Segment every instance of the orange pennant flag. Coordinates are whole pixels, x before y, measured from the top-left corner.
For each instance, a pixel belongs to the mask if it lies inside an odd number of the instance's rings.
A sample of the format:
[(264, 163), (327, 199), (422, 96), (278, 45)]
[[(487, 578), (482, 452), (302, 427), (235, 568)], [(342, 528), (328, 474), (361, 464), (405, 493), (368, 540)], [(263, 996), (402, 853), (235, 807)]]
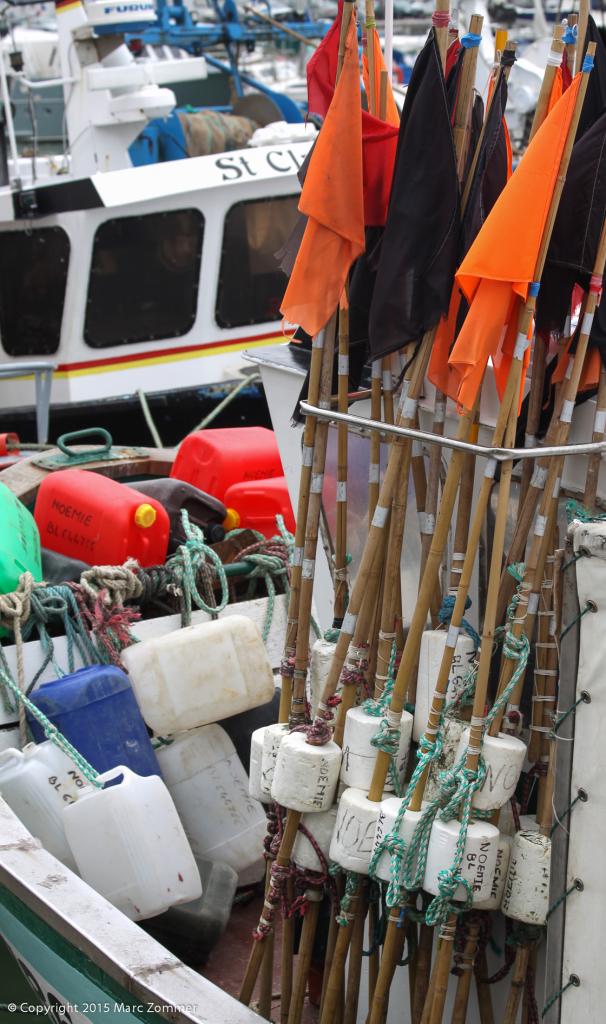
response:
[[(374, 61), (374, 90), (377, 108), (376, 116), (380, 116), (379, 107), (379, 100), (381, 92), (381, 74), (386, 68), (378, 34), (375, 29), (371, 33)], [(386, 97), (385, 122), (395, 127), (399, 127), (400, 117), (393, 93), (391, 82), (388, 77), (387, 82)], [(364, 88), (370, 104), (370, 82), (368, 60), (365, 52), (362, 58), (362, 65)]]
[(564, 90), (563, 81), (563, 75), (561, 66), (558, 66), (555, 71), (554, 78), (548, 102), (548, 113), (550, 113), (553, 108), (557, 103), (563, 94)]
[(544, 231), (581, 80), (580, 73), (545, 120), (488, 216), (459, 269), (455, 279), (470, 305), (470, 310), (452, 350), (449, 362), (448, 394), (469, 411), (474, 405), (489, 358), (493, 359), (497, 389), (502, 397), (511, 362), (517, 322), (518, 299), (525, 301), (534, 276), (536, 263)]
[(299, 203), (299, 210), (309, 218), (281, 308), (282, 315), (291, 323), (298, 324), (310, 335), (314, 336), (324, 327), (337, 308), (351, 265), (365, 249), (363, 193), (361, 98), (356, 25), (353, 15), (347, 35), (343, 66), (329, 109), (315, 145)]

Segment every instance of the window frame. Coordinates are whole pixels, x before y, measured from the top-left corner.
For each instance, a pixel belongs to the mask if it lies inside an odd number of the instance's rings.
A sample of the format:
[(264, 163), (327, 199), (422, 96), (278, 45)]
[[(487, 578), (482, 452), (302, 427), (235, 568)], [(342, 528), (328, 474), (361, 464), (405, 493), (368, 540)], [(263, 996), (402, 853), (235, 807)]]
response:
[[(53, 348), (38, 349), (37, 351), (10, 351), (7, 342), (7, 332), (3, 320), (4, 315), (0, 296), (0, 344), (4, 353), (11, 358), (26, 358), (55, 355), (59, 351), (61, 344), (65, 309), (72, 250), (72, 241), (68, 232), (64, 227), (58, 224), (48, 224), (40, 226), (28, 226), (22, 229), (15, 228), (7, 231), (0, 232), (1, 237), (12, 239), (16, 236), (32, 237), (40, 234), (60, 236), (66, 245), (65, 254), (59, 258), (58, 265), (65, 265), (62, 279), (58, 283), (60, 288), (60, 302), (57, 309), (58, 327), (56, 342)], [(55, 281), (55, 292), (59, 295), (58, 285)]]
[[(190, 205), (186, 207), (171, 208), (107, 218), (97, 225), (92, 238), (90, 250), (90, 259), (83, 320), (82, 335), (84, 343), (88, 349), (99, 351), (114, 348), (122, 348), (183, 338), (190, 334), (198, 318), (203, 258), (207, 228), (207, 219), (203, 211), (197, 206)], [(102, 343), (91, 341), (89, 314), (91, 303), (91, 293), (94, 283), (95, 249), (100, 233), (109, 225), (130, 221), (143, 221), (150, 218), (165, 218), (176, 217), (185, 214), (195, 215), (199, 236), (199, 243), (196, 250), (195, 263), (192, 273), (194, 284), (192, 291), (191, 311), (187, 328), (168, 333), (164, 331), (154, 334), (148, 331), (140, 331), (134, 338), (131, 331), (126, 337), (115, 338), (111, 341)]]
[[(229, 216), (235, 210), (242, 207), (289, 200), (294, 201), (298, 205), (300, 198), (300, 192), (296, 193), (287, 192), (241, 199), (229, 205), (224, 212), (223, 219), (221, 243), (219, 258), (218, 273), (213, 315), (216, 326), (223, 330), (235, 330), (248, 327), (257, 327), (264, 324), (271, 324), (280, 322), (280, 315), (270, 320), (266, 319), (260, 320), (247, 320), (227, 323), (221, 315), (220, 306), (222, 298), (223, 276), (223, 266), (226, 253), (226, 227)], [(283, 274), (285, 289), (289, 278), (280, 269), (278, 261), (276, 261), (276, 272)]]

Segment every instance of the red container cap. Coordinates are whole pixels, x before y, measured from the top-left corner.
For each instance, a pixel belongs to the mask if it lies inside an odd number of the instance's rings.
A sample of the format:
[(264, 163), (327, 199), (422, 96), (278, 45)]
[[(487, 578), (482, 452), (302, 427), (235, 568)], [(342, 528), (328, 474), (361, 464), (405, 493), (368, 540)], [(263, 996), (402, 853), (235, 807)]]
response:
[(228, 504), (223, 498), (230, 485), (243, 481), (251, 481), (283, 476), (283, 470), (274, 431), (261, 427), (245, 427), (198, 431), (187, 436), (181, 444), (172, 467), (171, 477), (185, 481)]
[(283, 516), (287, 530), (294, 534), (295, 522), (285, 477), (281, 476), (257, 481), (245, 481), (232, 485), (225, 494), (224, 501), (229, 513), (234, 512), (240, 516), (240, 527), (257, 530), (267, 538), (275, 536), (278, 532), (276, 518), (278, 514)]
[(86, 470), (68, 469), (49, 474), (40, 484), (34, 511), (34, 517), (39, 529), (43, 546), (60, 554), (96, 565), (120, 565), (130, 557), (134, 558), (143, 566), (163, 564), (167, 553), (170, 526), (168, 514), (160, 502), (114, 480)]

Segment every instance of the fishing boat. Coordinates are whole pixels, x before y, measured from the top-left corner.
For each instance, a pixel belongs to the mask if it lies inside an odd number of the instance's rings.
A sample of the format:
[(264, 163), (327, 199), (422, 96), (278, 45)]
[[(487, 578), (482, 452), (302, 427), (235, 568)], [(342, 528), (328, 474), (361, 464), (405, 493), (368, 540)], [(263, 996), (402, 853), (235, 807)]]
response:
[[(305, 1008), (322, 1023), (443, 1022), (599, 1020), (605, 994), (599, 943), (586, 943), (587, 924), (599, 935), (605, 891), (596, 850), (606, 800), (599, 755), (603, 629), (606, 376), (600, 354), (603, 279), (606, 262), (605, 117), (597, 70), (606, 66), (591, 20), (569, 44), (556, 26), (525, 153), (512, 173), (503, 114), (516, 45), (500, 37), (485, 110), (474, 96), (482, 24), (477, 14), (449, 49), (448, 12), (438, 7), (398, 119), (370, 5), (364, 32), (366, 111), (362, 106), (355, 6), (345, 2), (324, 44), (309, 85), (324, 120), (302, 186), (308, 219), (279, 308), (307, 337), (249, 352), (261, 373), (296, 517), (278, 652), (262, 656), (281, 677), (276, 719), (254, 731), (250, 744), (249, 796), (267, 806), (265, 888), (257, 897), (258, 919), (234, 1003), (209, 1008), (209, 1017), (247, 1012), (300, 1024)], [(142, 563), (92, 569), (74, 588), (91, 640), (117, 655), (155, 740), (176, 806), (178, 781), (167, 769), (196, 738), (202, 715), (235, 700), (223, 637), (229, 617), (187, 628), (161, 615), (133, 624), (132, 606), (165, 582)], [(72, 685), (71, 677), (37, 685), (62, 667), (84, 633), (49, 629), (43, 603), (23, 603), (28, 580), (17, 573), (18, 587), (0, 599), (5, 629), (3, 685), (62, 744), (30, 706), (50, 708), (43, 691)], [(66, 751), (96, 791), (77, 795), (62, 811), (68, 850), (94, 889), (110, 885), (93, 861), (110, 809), (137, 792), (129, 821), (135, 838), (146, 785), (165, 803), (160, 781), (94, 774), (83, 745), (96, 731), (89, 726)], [(85, 536), (87, 512), (54, 492), (65, 469), (53, 450), (43, 466), (29, 459), (3, 472), (13, 492), (27, 503), (38, 489), (35, 516), (41, 532), (73, 542), (73, 526), (56, 527), (54, 516), (68, 516)], [(99, 925), (84, 946), (93, 962), (136, 994), (143, 990), (127, 953), (109, 957)], [(111, 542), (123, 545), (133, 520), (141, 532), (163, 518), (129, 500), (105, 502)], [(25, 898), (24, 865), (10, 846), (0, 865), (22, 903), (13, 914), (31, 932), (42, 904)], [(166, 453), (120, 453), (105, 466), (116, 477), (131, 462), (135, 473), (166, 472)], [(187, 555), (201, 538), (188, 537), (165, 589), (187, 610)], [(67, 993), (39, 953), (25, 965), (43, 993)], [(192, 978), (170, 959), (178, 989), (168, 993), (173, 1019)], [(254, 474), (260, 459), (240, 443), (238, 456)], [(92, 506), (104, 493), (99, 482), (80, 489)], [(42, 644), (23, 633), (29, 617), (40, 624)], [(89, 928), (95, 902), (74, 878), (86, 908)], [(163, 838), (150, 826), (145, 858)], [(316, 614), (325, 633), (314, 641), (310, 628)], [(409, 303), (400, 281), (414, 281)], [(133, 911), (113, 890), (112, 901)]]
[[(5, 361), (17, 367), (32, 358), (54, 370), (50, 420), (52, 435), (90, 425), (91, 403), (102, 412), (94, 421), (134, 443), (150, 441), (148, 422), (155, 423), (163, 443), (174, 444), (199, 422), (236, 383), (240, 388), (230, 411), (233, 421), (268, 422), (258, 385), (240, 376), (242, 348), (281, 338), (279, 303), (284, 279), (273, 257), (291, 233), (296, 216), (299, 171), (316, 130), (300, 125), (281, 129), (260, 146), (165, 164), (132, 167), (128, 148), (150, 119), (169, 115), (175, 104), (174, 93), (157, 83), (196, 80), (204, 76), (204, 58), (184, 55), (137, 62), (123, 43), (103, 57), (107, 31), (150, 21), (150, 10), (134, 11), (129, 22), (78, 7), (58, 12), (59, 47), (67, 97), (66, 120), (69, 148), (64, 155), (19, 157), (9, 116), (10, 159), (5, 163), (0, 227), (4, 289), (0, 330)], [(34, 408), (30, 379), (25, 371), (3, 390), (3, 423), (33, 441)], [(235, 119), (251, 135), (253, 121)], [(100, 48), (91, 65), (90, 46)]]

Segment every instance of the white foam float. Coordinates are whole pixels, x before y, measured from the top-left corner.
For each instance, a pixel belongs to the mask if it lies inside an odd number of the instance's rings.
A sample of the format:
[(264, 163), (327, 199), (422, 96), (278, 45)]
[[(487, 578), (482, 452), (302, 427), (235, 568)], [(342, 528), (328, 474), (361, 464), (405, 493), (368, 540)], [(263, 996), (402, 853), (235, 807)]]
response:
[[(508, 734), (500, 733), (495, 737), (485, 734), (482, 744), (482, 753), (486, 766), (486, 775), (482, 786), (474, 792), (473, 806), (480, 810), (496, 810), (503, 806), (513, 795), (517, 786), (524, 762), (527, 748), (523, 741)], [(457, 759), (463, 756), (469, 743), (470, 730), (468, 727), (462, 734), (457, 755)]]
[(551, 847), (551, 840), (537, 831), (524, 830), (519, 832), (514, 836), (506, 882), (502, 902), (502, 911), (508, 917), (533, 925), (544, 925), (547, 916), (549, 897)]
[[(486, 822), (471, 822), (468, 827), (460, 873), (472, 887), (474, 904), (489, 899), (495, 871), (498, 846), (499, 833), (496, 827)], [(423, 886), (426, 891), (434, 895), (439, 894), (439, 875), (441, 871), (449, 869), (453, 864), (461, 826), (460, 821), (454, 820), (446, 822), (436, 818), (432, 827), (428, 846), (426, 867)], [(463, 886), (459, 885), (454, 896), (455, 900), (462, 901), (466, 900), (466, 892)]]
[[(368, 713), (362, 706), (348, 710), (346, 717), (343, 741), (343, 758), (341, 766), (341, 779), (346, 785), (368, 791), (371, 784), (377, 753), (371, 742), (379, 730), (381, 719)], [(399, 750), (395, 760), (395, 768), (399, 778), (403, 781), (410, 746), (413, 718), (411, 714), (404, 711), (401, 718)], [(394, 787), (389, 774), (384, 789), (390, 792)]]
[[(446, 644), (448, 634), (445, 629), (439, 630), (426, 630), (423, 634), (420, 648), (413, 732), (413, 738), (417, 743), (426, 729), (436, 683)], [(458, 636), (449, 677), (446, 700), (451, 702), (462, 691), (466, 673), (474, 658), (475, 652), (475, 645), (473, 640), (462, 631)]]
[(380, 803), (369, 800), (366, 792), (352, 788), (346, 788), (339, 801), (336, 822), (329, 851), (331, 860), (336, 861), (343, 869), (367, 875), (370, 863), (377, 820), (380, 808)]
[(332, 806), (338, 782), (342, 754), (338, 745), (332, 741), (318, 746), (307, 743), (305, 734), (294, 732), (284, 737), (279, 748), (271, 788), (271, 798), (281, 805), (301, 813), (326, 811)]
[[(327, 862), (329, 859), (330, 845), (335, 826), (337, 815), (337, 809), (336, 804), (327, 811), (303, 815), (301, 823), (311, 834)], [(292, 861), (300, 868), (321, 873), (325, 869), (312, 844), (302, 831), (298, 831), (293, 848)]]

